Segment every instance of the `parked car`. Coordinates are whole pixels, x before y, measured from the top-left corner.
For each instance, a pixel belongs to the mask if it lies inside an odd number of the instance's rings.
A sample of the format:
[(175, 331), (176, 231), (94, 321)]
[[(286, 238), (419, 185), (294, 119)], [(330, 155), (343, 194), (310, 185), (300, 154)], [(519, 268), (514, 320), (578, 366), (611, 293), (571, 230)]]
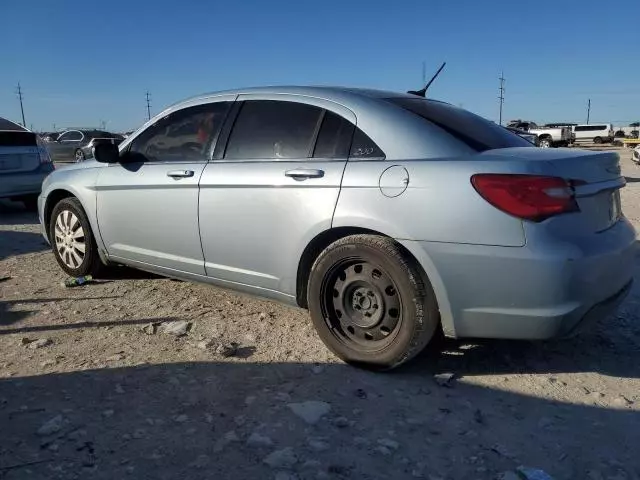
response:
[(637, 164), (640, 164), (640, 145), (638, 146), (636, 146), (633, 151), (632, 156), (633, 161)]
[(120, 135), (98, 130), (68, 130), (63, 132), (56, 138), (47, 143), (47, 147), (53, 160), (57, 162), (81, 162), (88, 158), (92, 155), (92, 149), (96, 141), (109, 141), (118, 144), (125, 139)]
[(37, 206), (37, 199), (41, 191), (41, 186), (44, 179), (54, 168), (48, 153), (42, 141), (36, 134), (21, 126), (6, 119), (0, 117), (0, 197), (23, 202), (26, 207), (34, 210)]
[(514, 120), (508, 123), (508, 128), (513, 128), (537, 135), (539, 139), (539, 146), (542, 148), (549, 148), (553, 147), (566, 146), (572, 143), (573, 138), (571, 133), (571, 129), (567, 127), (540, 127), (535, 123), (530, 121)]
[(38, 135), (42, 140), (46, 142), (55, 141), (59, 135), (61, 133), (57, 132), (42, 132)]
[(574, 333), (578, 328), (611, 312), (629, 290), (633, 278), (635, 230), (621, 213), (619, 190), (624, 184), (617, 153), (538, 149), (500, 126), (452, 105), (408, 94), (334, 87), (277, 87), (230, 91), (193, 98), (166, 109), (120, 145), (98, 144), (93, 159), (58, 170), (45, 180), (38, 208), (43, 231), (62, 270), (71, 276), (98, 275), (105, 265), (122, 264), (176, 278), (204, 282), (278, 300), (308, 309), (318, 334), (332, 351), (349, 363), (374, 369), (389, 369), (411, 359), (429, 343), (440, 325), (446, 336), (539, 339)]
[(539, 146), (539, 139), (537, 135), (530, 133), (514, 128), (508, 127), (504, 127), (508, 130), (517, 135), (518, 135), (531, 143), (536, 146)]
[(607, 143), (612, 143), (614, 136), (614, 130), (612, 124), (586, 124), (584, 125), (577, 125), (572, 127), (576, 142), (591, 141), (596, 144)]

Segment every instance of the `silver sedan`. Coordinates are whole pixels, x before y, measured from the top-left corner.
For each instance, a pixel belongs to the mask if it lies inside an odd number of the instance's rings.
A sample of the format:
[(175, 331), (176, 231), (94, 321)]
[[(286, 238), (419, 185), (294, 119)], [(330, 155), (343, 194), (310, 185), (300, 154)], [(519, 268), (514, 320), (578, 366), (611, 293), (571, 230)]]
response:
[(166, 109), (119, 145), (101, 144), (94, 148), (94, 159), (52, 173), (44, 183), (38, 207), (43, 231), (61, 268), (69, 275), (99, 274), (107, 266), (122, 264), (176, 278), (204, 282), (282, 301), (308, 309), (318, 334), (332, 351), (351, 364), (376, 369), (390, 369), (413, 357), (427, 345), (439, 328), (449, 337), (485, 337), (519, 339), (543, 339), (574, 333), (580, 326), (608, 315), (624, 297), (632, 283), (635, 231), (621, 212), (619, 189), (624, 186), (617, 153), (535, 148), (528, 141), (482, 118), (451, 105), (409, 94), (342, 88), (279, 87), (229, 91), (192, 98)]

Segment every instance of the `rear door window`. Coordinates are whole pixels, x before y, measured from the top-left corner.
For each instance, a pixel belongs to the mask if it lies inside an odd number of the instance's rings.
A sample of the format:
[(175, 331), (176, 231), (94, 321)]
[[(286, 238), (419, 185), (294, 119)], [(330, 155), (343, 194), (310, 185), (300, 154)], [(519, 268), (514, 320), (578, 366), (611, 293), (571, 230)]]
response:
[(230, 135), (224, 159), (236, 160), (243, 159), (268, 159), (281, 160), (307, 158), (313, 154), (313, 146), (321, 125), (323, 109), (314, 106), (297, 102), (264, 100), (248, 100), (243, 104)]
[(496, 124), (470, 112), (442, 102), (418, 98), (396, 97), (387, 100), (423, 118), (439, 127), (474, 150), (480, 152), (488, 150), (515, 147), (531, 147), (531, 143), (515, 134)]

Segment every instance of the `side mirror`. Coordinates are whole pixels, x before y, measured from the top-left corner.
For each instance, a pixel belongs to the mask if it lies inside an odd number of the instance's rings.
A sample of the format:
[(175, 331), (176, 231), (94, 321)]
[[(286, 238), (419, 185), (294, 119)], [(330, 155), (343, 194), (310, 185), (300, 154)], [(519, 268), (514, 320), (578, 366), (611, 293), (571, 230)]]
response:
[(93, 146), (92, 150), (93, 156), (98, 162), (102, 163), (106, 163), (110, 164), (119, 162), (120, 159), (119, 150), (117, 146), (111, 143), (98, 143), (97, 145)]

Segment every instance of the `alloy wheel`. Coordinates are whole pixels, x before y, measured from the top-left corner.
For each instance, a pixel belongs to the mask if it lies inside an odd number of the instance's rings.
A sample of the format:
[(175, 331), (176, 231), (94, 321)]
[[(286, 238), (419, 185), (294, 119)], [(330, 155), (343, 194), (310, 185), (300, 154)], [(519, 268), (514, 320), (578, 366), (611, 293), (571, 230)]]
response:
[(84, 230), (77, 216), (69, 210), (62, 210), (59, 214), (56, 220), (54, 231), (55, 233), (55, 243), (56, 249), (62, 261), (67, 267), (75, 269), (81, 265), (85, 257), (86, 249), (86, 240)]

